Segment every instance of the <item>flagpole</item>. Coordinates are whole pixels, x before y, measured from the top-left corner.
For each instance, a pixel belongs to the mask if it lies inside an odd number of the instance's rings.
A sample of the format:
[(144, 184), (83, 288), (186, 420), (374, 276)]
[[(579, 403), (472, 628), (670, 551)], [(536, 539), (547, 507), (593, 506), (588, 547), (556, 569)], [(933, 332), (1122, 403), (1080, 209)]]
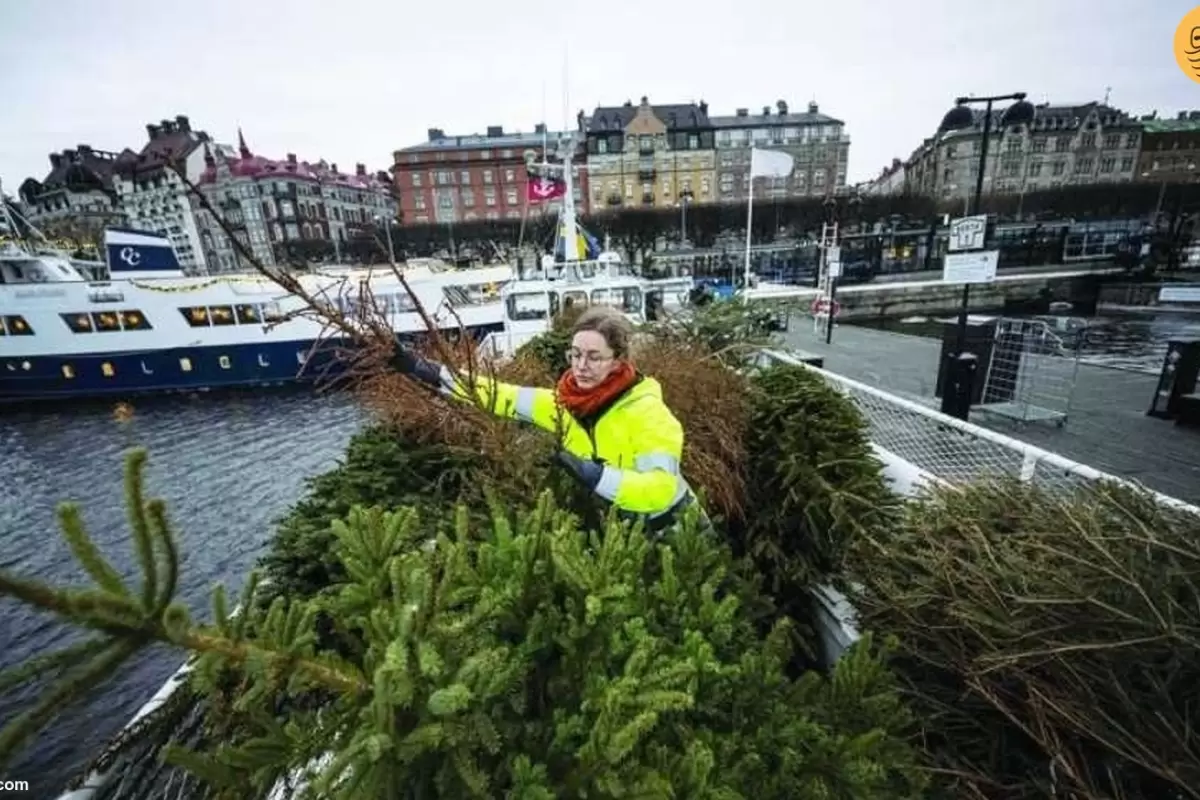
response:
[(750, 287), (751, 263), (752, 226), (753, 210), (754, 168), (754, 148), (752, 144), (750, 162), (748, 202), (747, 206), (746, 241), (744, 261), (744, 291), (748, 291)]

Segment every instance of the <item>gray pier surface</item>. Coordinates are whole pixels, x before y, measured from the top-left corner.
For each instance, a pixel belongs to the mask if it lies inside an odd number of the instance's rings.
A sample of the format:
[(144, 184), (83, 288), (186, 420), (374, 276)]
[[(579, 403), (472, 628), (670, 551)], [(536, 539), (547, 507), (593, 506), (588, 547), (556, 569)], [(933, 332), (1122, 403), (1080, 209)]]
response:
[[(1146, 416), (1157, 384), (1157, 376), (1082, 363), (1078, 367), (1067, 420), (1063, 426), (1034, 421), (1021, 422), (973, 410), (970, 421), (1118, 477), (1138, 481), (1148, 487), (1194, 505), (1200, 505), (1200, 431), (1179, 427), (1172, 421)], [(812, 318), (793, 314), (789, 332), (783, 337), (786, 347), (822, 357), (827, 370), (937, 409), (935, 391), (941, 340), (841, 324), (834, 328), (831, 345), (813, 332)]]

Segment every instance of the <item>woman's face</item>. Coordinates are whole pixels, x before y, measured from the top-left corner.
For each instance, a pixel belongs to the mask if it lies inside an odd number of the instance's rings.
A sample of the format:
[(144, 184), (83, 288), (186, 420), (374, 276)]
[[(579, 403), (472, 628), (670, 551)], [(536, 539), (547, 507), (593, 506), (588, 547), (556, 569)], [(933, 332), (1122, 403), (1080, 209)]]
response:
[(568, 353), (571, 371), (578, 386), (583, 389), (593, 388), (603, 382), (617, 363), (613, 352), (602, 335), (594, 331), (580, 331), (574, 335)]

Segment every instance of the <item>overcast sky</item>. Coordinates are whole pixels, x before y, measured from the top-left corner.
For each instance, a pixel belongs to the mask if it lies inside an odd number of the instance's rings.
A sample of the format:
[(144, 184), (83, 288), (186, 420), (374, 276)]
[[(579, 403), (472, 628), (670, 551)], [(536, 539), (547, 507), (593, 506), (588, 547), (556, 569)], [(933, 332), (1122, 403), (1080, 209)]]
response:
[(466, 134), (499, 124), (507, 130), (530, 130), (545, 115), (552, 127), (562, 126), (565, 83), (567, 114), (646, 95), (655, 103), (707, 100), (712, 114), (786, 101), (796, 109), (815, 99), (823, 111), (845, 121), (851, 139), (849, 181), (870, 178), (895, 156), (906, 157), (936, 126), (956, 95), (1026, 91), (1034, 102), (1100, 101), (1111, 86), (1111, 104), (1134, 113), (1200, 108), (1200, 86), (1178, 70), (1171, 48), (1175, 27), (1197, 0), (940, 0), (793, 2), (778, 0), (615, 0), (553, 4), (546, 0), (405, 2), (390, 0), (176, 0), (0, 0), (0, 177), (11, 194), (26, 176), (45, 177), (48, 153), (84, 143), (102, 149), (141, 148), (145, 123), (184, 114), (221, 142), (233, 142), (240, 124), (253, 151), (275, 158), (292, 151), (302, 158), (386, 169), (394, 149), (424, 140), (429, 126)]

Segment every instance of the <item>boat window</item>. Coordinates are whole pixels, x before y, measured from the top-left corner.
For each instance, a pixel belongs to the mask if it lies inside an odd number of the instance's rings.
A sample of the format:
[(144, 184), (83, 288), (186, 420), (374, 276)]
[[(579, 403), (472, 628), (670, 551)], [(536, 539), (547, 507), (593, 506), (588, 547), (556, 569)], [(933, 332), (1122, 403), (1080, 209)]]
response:
[(152, 327), (144, 315), (139, 310), (133, 309), (126, 309), (118, 312), (121, 324), (124, 330), (150, 330)]
[(188, 357), (181, 357), (179, 360), (181, 370), (184, 372), (188, 372), (192, 371), (192, 363)]
[(447, 286), (443, 288), (444, 295), (446, 299), (452, 307), (459, 307), (466, 306), (471, 304), (467, 289), (461, 286)]
[(223, 326), (236, 324), (235, 317), (231, 306), (214, 306), (209, 308), (210, 318), (214, 326)]
[(116, 374), (113, 365), (109, 362), (103, 362), (101, 366), (102, 374), (106, 377), (112, 377)]
[(591, 300), (593, 305), (600, 304), (609, 305), (618, 309), (625, 313), (638, 313), (641, 309), (642, 294), (641, 290), (635, 287), (627, 287), (611, 289), (597, 289), (592, 291)]
[(9, 335), (34, 335), (33, 331), (22, 315), (8, 315), (3, 318), (4, 323), (2, 327), (6, 328)]
[(515, 321), (528, 321), (546, 319), (549, 313), (549, 299), (546, 292), (514, 294), (509, 296), (506, 303), (508, 318)]
[(416, 304), (411, 296), (406, 291), (391, 296), (394, 300), (396, 312), (409, 313), (416, 311)]
[(269, 323), (282, 321), (284, 318), (284, 314), (278, 302), (273, 301), (262, 304), (262, 317), (264, 321)]
[(204, 327), (209, 325), (209, 320), (208, 309), (202, 305), (197, 307), (182, 307), (179, 309), (191, 327)]
[(583, 291), (568, 291), (563, 293), (563, 311), (567, 312), (577, 308), (586, 308), (588, 304), (588, 300), (587, 293)]
[(75, 372), (73, 366), (69, 364), (63, 364), (61, 367), (62, 373), (65, 378), (71, 379), (75, 377)]
[(68, 327), (75, 333), (90, 333), (94, 330), (90, 316), (86, 313), (61, 313), (60, 316)]
[(238, 324), (258, 324), (261, 320), (260, 315), (255, 305), (238, 305), (234, 307)]
[(117, 313), (109, 311), (110, 312), (94, 312), (92, 315), (93, 329), (100, 332), (113, 332), (121, 330), (120, 322)]

